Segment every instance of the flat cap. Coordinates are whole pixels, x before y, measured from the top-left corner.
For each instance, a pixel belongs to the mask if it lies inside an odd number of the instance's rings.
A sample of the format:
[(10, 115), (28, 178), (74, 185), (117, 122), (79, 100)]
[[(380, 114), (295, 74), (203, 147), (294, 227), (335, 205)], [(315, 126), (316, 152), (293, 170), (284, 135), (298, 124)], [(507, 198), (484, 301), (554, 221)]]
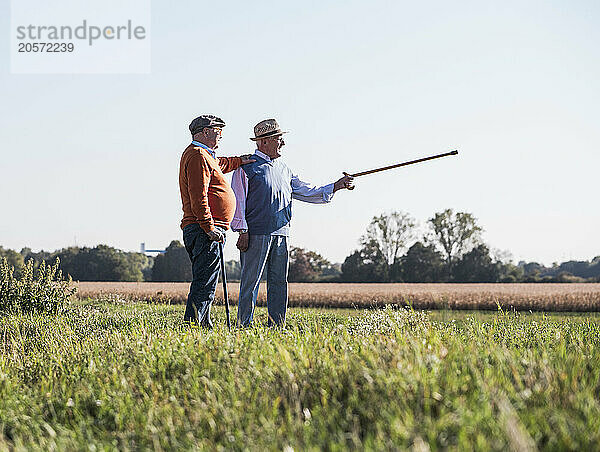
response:
[(204, 128), (211, 127), (225, 127), (225, 122), (220, 118), (213, 115), (202, 115), (192, 120), (189, 126), (189, 129), (192, 135), (202, 131)]

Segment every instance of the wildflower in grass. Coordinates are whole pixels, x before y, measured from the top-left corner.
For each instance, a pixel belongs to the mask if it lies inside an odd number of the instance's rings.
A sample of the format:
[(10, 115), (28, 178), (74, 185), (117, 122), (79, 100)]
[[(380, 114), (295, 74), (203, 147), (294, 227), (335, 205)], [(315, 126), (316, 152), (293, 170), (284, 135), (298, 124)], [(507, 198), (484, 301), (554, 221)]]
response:
[(63, 311), (66, 304), (77, 289), (71, 287), (71, 278), (63, 279), (62, 273), (59, 269), (60, 262), (58, 258), (52, 267), (43, 261), (37, 270), (34, 270), (33, 260), (29, 260), (21, 269), (21, 277), (14, 276), (14, 268), (8, 264), (6, 258), (1, 258), (0, 263), (0, 313), (40, 313), (57, 314)]

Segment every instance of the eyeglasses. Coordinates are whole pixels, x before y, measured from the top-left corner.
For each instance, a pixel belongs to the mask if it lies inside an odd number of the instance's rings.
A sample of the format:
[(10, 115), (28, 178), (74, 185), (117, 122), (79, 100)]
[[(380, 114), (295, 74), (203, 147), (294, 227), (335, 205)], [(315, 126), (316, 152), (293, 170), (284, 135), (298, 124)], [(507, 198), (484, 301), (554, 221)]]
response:
[(205, 129), (207, 129), (210, 130), (217, 135), (221, 136), (222, 134), (222, 128), (214, 127), (209, 127)]

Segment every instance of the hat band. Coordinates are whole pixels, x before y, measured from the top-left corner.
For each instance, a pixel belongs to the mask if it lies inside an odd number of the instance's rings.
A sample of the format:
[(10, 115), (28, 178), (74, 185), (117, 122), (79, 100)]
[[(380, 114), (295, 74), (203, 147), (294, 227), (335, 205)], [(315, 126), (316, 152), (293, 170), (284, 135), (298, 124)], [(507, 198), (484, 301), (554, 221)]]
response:
[(261, 135), (255, 136), (255, 139), (267, 138), (271, 136), (279, 134), (283, 134), (285, 132), (283, 132), (279, 129), (273, 131), (265, 133)]

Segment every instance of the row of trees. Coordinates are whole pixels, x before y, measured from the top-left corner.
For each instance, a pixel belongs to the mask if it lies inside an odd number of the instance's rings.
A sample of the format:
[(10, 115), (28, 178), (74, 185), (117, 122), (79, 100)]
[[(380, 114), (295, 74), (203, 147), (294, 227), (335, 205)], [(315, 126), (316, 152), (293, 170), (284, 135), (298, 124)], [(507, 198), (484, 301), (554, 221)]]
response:
[[(191, 281), (191, 266), (187, 252), (181, 242), (175, 240), (167, 247), (166, 252), (155, 257), (148, 256), (141, 253), (127, 252), (105, 245), (99, 245), (93, 248), (85, 247), (71, 247), (51, 252), (42, 251), (35, 253), (28, 248), (23, 248), (20, 252), (0, 247), (0, 257), (6, 258), (9, 265), (15, 268), (17, 277), (24, 262), (33, 260), (36, 268), (43, 260), (47, 263), (53, 263), (60, 258), (60, 267), (64, 275), (70, 275), (74, 280), (83, 281), (129, 281), (133, 282), (150, 281), (165, 281), (180, 282)], [(240, 271), (239, 263), (235, 261), (228, 261), (226, 267), (228, 276), (232, 279), (239, 279)]]
[(493, 265), (488, 248), (480, 242), (481, 228), (472, 214), (448, 209), (428, 220), (429, 229), (422, 237), (418, 237), (415, 219), (406, 213), (394, 211), (374, 217), (360, 240), (360, 248), (347, 257), (342, 267), (341, 279), (345, 281), (412, 282), (467, 281), (497, 281), (497, 265)]
[(125, 252), (106, 245), (99, 245), (93, 248), (85, 247), (71, 247), (51, 252), (41, 251), (37, 253), (33, 252), (27, 247), (18, 252), (0, 247), (0, 257), (6, 257), (9, 264), (13, 266), (17, 274), (25, 261), (33, 260), (36, 267), (43, 261), (47, 263), (53, 263), (60, 258), (60, 267), (64, 275), (70, 275), (74, 280), (85, 281), (145, 281), (151, 279), (153, 259), (141, 253)]
[[(427, 221), (427, 231), (419, 233), (416, 220), (406, 213), (394, 211), (375, 216), (360, 239), (360, 247), (347, 256), (343, 264), (332, 263), (316, 252), (294, 247), (290, 249), (289, 280), (295, 282), (340, 281), (345, 282), (575, 282), (600, 281), (600, 256), (590, 261), (571, 261), (547, 267), (534, 262), (515, 265), (497, 253), (492, 253), (481, 237), (482, 230), (473, 214), (448, 209), (437, 213)], [(38, 266), (41, 261), (53, 262), (59, 257), (63, 273), (81, 281), (191, 281), (191, 268), (188, 255), (182, 243), (174, 239), (163, 253), (153, 258), (140, 253), (126, 252), (104, 245), (88, 248), (71, 247), (56, 251), (34, 253), (27, 247), (18, 252), (0, 247), (0, 257), (4, 257), (18, 270), (26, 260), (33, 259)], [(240, 280), (240, 266), (238, 261), (228, 261), (226, 265), (228, 279)]]
[(521, 262), (517, 265), (502, 259), (499, 253), (491, 253), (489, 248), (481, 239), (482, 229), (473, 215), (466, 212), (454, 212), (451, 208), (437, 213), (427, 221), (427, 230), (419, 236), (417, 232), (416, 221), (407, 213), (395, 211), (374, 217), (360, 240), (360, 248), (346, 258), (341, 268), (340, 280), (350, 282), (539, 282), (587, 282), (600, 281), (600, 256), (589, 262), (568, 262), (548, 268), (536, 263)]

